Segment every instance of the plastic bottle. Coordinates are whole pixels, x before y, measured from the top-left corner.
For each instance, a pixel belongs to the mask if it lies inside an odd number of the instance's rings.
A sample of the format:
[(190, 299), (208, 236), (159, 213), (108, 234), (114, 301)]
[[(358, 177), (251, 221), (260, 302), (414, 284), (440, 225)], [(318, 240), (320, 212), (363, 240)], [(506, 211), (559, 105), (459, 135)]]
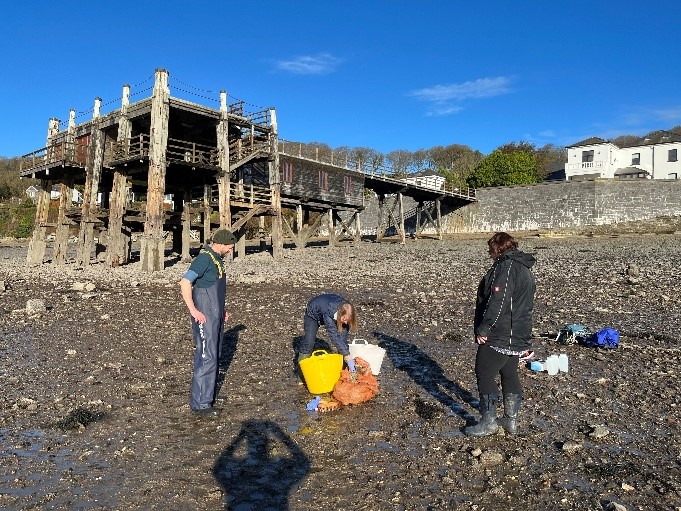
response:
[(556, 355), (551, 355), (547, 358), (546, 363), (546, 368), (549, 375), (555, 375), (559, 372), (558, 361), (558, 356)]
[(558, 366), (560, 371), (563, 372), (567, 373), (569, 364), (568, 362), (568, 358), (567, 354), (563, 353), (561, 353), (558, 358)]

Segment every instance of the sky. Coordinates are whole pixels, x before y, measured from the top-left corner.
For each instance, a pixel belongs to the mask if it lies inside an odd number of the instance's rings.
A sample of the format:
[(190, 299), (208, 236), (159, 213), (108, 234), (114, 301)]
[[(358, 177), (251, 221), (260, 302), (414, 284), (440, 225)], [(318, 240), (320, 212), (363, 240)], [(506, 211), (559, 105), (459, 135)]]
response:
[(30, 2), (6, 2), (0, 21), (0, 157), (20, 156), (45, 146), (49, 118), (67, 121), (70, 109), (75, 107), (78, 124), (91, 118), (95, 97), (103, 99), (102, 114), (119, 107), (123, 84), (131, 84), (131, 102), (151, 96), (154, 70), (168, 69), (171, 95), (219, 109), (219, 91), (226, 90), (231, 102), (243, 99), (251, 110), (275, 107), (280, 139), (354, 147), (368, 147), (386, 154), (395, 150), (413, 151), (457, 143), (488, 154), (505, 143), (525, 141), (537, 145), (567, 146), (593, 136), (609, 139), (622, 135), (640, 135), (681, 125), (681, 0), (648, 2), (591, 0), (384, 1), (191, 1), (83, 2), (38, 0)]

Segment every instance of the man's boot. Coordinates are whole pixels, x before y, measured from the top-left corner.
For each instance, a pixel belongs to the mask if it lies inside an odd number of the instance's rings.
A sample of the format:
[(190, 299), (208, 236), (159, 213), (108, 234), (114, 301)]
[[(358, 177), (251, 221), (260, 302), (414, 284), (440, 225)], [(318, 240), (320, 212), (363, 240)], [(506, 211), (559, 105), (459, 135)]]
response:
[(475, 425), (464, 428), (464, 434), (468, 436), (484, 436), (491, 435), (497, 432), (498, 428), (497, 419), (497, 406), (500, 397), (498, 394), (480, 395), (480, 403), (479, 410), (481, 414), (481, 418), (477, 424)]
[(499, 423), (507, 433), (515, 435), (517, 433), (518, 415), (522, 400), (522, 394), (506, 394), (503, 396), (504, 410), (504, 416), (498, 420)]

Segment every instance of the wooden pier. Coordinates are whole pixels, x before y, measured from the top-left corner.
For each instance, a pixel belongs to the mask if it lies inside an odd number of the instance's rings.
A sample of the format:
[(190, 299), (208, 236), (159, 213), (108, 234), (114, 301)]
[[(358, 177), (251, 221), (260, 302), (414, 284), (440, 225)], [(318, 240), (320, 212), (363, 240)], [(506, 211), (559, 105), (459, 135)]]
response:
[[(440, 234), (440, 202), (445, 200), (462, 206), (476, 200), (469, 192), (428, 190), (386, 177), (353, 162), (327, 162), (297, 155), (278, 136), (275, 108), (246, 112), (242, 101), (228, 104), (226, 91), (220, 91), (218, 110), (171, 96), (168, 71), (156, 69), (151, 97), (130, 103), (131, 87), (124, 84), (120, 107), (102, 116), (100, 98), (95, 99), (92, 118), (78, 125), (72, 109), (66, 128), (61, 130), (59, 119), (49, 119), (46, 146), (20, 158), (20, 175), (41, 180), (33, 235), (30, 241), (27, 262), (35, 266), (47, 260), (57, 265), (66, 263), (68, 238), (78, 232), (76, 263), (84, 267), (91, 264), (96, 242), (105, 249), (103, 261), (113, 267), (130, 262), (133, 237), (140, 241), (139, 257), (144, 271), (163, 270), (168, 232), (172, 232), (172, 250), (188, 261), (192, 232), (199, 231), (201, 240), (207, 242), (215, 228), (229, 228), (237, 235), (236, 258), (246, 255), (246, 222), (258, 217), (261, 232), (265, 232), (265, 219), (270, 218), (272, 256), (281, 258), (286, 236), (298, 247), (303, 247), (325, 226), (330, 244), (360, 240), (360, 213), (364, 208), (364, 188), (374, 189), (387, 216), (377, 232), (392, 224), (404, 240), (404, 213), (399, 205), (403, 193), (417, 197), (419, 211)], [(60, 191), (56, 221), (50, 219), (50, 192), (55, 186)], [(55, 233), (51, 259), (46, 257), (48, 233)], [(82, 191), (82, 201), (72, 202), (74, 188)]]

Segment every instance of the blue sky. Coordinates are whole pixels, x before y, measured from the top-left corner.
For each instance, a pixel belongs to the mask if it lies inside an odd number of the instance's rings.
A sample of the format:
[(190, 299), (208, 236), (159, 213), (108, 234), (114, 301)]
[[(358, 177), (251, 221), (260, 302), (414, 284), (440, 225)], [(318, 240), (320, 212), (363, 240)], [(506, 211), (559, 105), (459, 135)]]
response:
[(32, 2), (7, 2), (0, 20), (0, 47), (3, 55), (0, 85), (0, 156), (17, 156), (44, 147), (49, 117), (67, 120), (70, 107), (76, 109), (79, 123), (89, 119), (95, 97), (102, 97), (105, 113), (119, 106), (123, 83), (133, 85), (132, 94), (149, 86), (156, 67), (169, 70), (172, 95), (217, 108), (220, 89), (252, 105), (276, 108), (281, 139), (370, 148), (386, 153), (398, 149), (413, 151), (438, 145), (463, 144), (486, 154), (510, 141), (566, 146), (592, 136), (611, 138), (624, 134), (640, 134), (681, 125), (681, 0), (648, 2), (504, 0), (470, 1), (333, 1), (185, 2), (81, 2), (40, 0)]

